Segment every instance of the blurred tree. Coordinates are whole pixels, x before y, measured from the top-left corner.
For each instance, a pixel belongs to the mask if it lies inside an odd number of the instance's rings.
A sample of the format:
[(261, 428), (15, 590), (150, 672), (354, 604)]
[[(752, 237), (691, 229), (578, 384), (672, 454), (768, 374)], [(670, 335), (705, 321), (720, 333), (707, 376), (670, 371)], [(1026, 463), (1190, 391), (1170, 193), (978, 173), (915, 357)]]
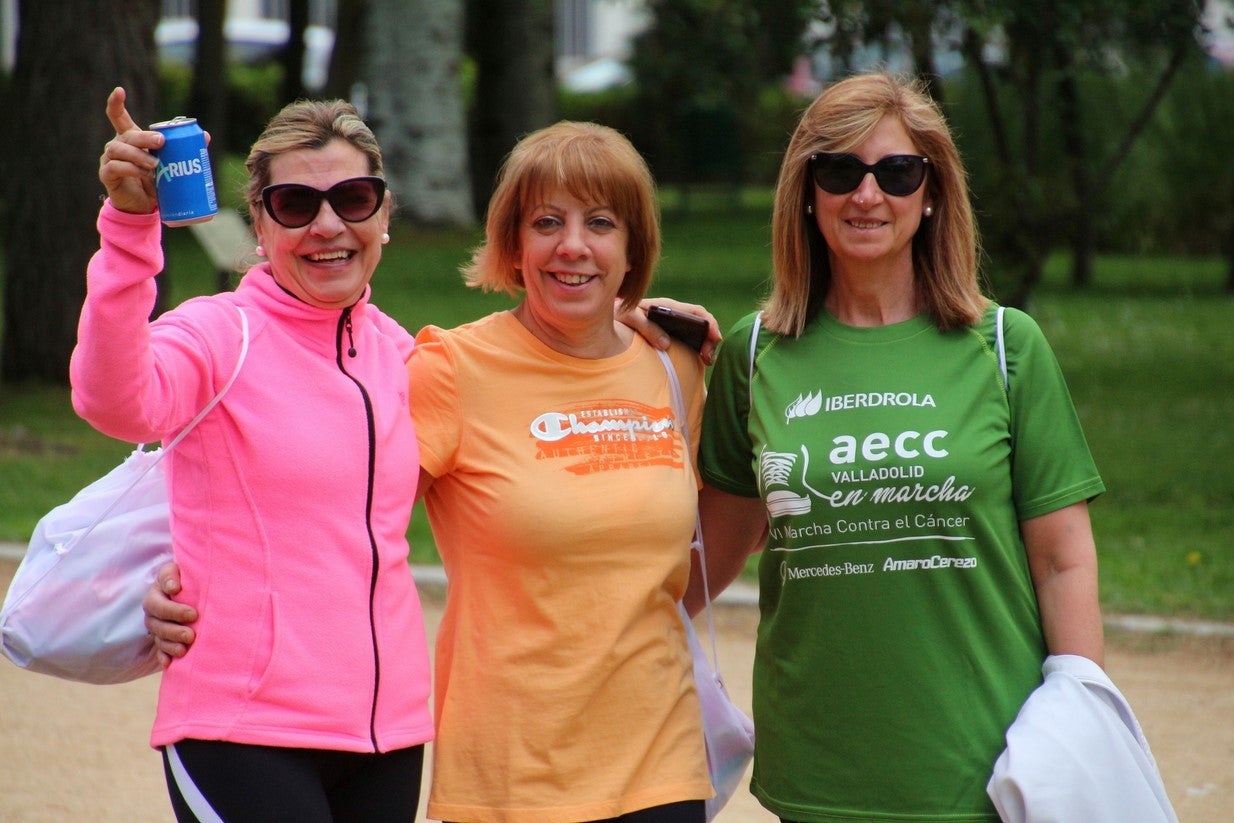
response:
[[(856, 54), (860, 46), (879, 45), (882, 55), (891, 55), (898, 49), (903, 50), (912, 67), (912, 71), (925, 82), (930, 93), (936, 100), (943, 101), (943, 90), (936, 56), (942, 33), (948, 30), (954, 20), (954, 11), (949, 3), (936, 0), (829, 0), (818, 9), (821, 34), (815, 44), (825, 46), (844, 74), (854, 70)], [(895, 60), (886, 60), (889, 66), (895, 64)]]
[(325, 98), (351, 99), (354, 86), (360, 81), (362, 56), (365, 52), (365, 36), (370, 0), (338, 0), (336, 17), (334, 46), (331, 52), (327, 81), (322, 93)]
[(222, 159), (231, 149), (226, 128), (228, 95), (224, 26), (226, 0), (198, 0), (197, 7), (198, 32), (190, 87), (188, 111), (181, 114), (196, 117), (203, 128), (210, 132), (211, 140), (209, 149), (212, 165), (220, 169)]
[[(943, 100), (936, 55), (943, 49), (959, 48), (982, 93), (991, 159), (972, 180), (980, 206), (985, 245), (993, 260), (998, 298), (1011, 305), (1025, 305), (1040, 279), (1046, 258), (1062, 246), (1072, 250), (1072, 282), (1080, 288), (1090, 283), (1096, 246), (1095, 217), (1104, 212), (1111, 179), (1149, 122), (1183, 61), (1199, 49), (1194, 36), (1202, 10), (1200, 0), (1040, 0), (1031, 4), (1016, 0), (831, 0), (819, 10), (825, 45), (841, 68), (852, 69), (858, 46), (880, 43), (906, 51), (911, 70), (926, 80), (936, 99)], [(1099, 80), (1126, 76), (1130, 65), (1152, 70), (1137, 110), (1124, 116), (1110, 110)]]
[(1229, 157), (1230, 134), (1234, 134), (1234, 75), (1226, 71), (1214, 71), (1197, 61), (1168, 102), (1155, 130), (1158, 141), (1156, 174), (1166, 187), (1165, 206), (1158, 208), (1160, 224), (1155, 229), (1171, 240), (1171, 250), (1197, 254), (1221, 254), (1226, 264), (1225, 292), (1234, 296), (1234, 166)]
[(647, 5), (653, 24), (634, 40), (631, 64), (649, 129), (637, 139), (662, 181), (689, 182), (717, 180), (739, 183), (742, 150), (737, 113), (754, 110), (760, 89), (788, 75), (793, 60), (803, 49), (803, 35), (814, 0), (648, 0)]
[(0, 180), (0, 200), (8, 204), (4, 216), (5, 289), (3, 350), (0, 354), (0, 379), (6, 382), (33, 380), (67, 383), (69, 359), (76, 339), (77, 318), (85, 295), (85, 267), (98, 242), (94, 225), (103, 189), (98, 179), (98, 163), (103, 146), (114, 134), (105, 116), (105, 99), (115, 85), (123, 85), (129, 93), (129, 106), (139, 124), (157, 119), (155, 28), (159, 11), (159, 0), (63, 0), (57, 3), (31, 2), (18, 3), (18, 38), (15, 68), (2, 105), (5, 117), (0, 125), (0, 155), (6, 158)]
[(415, 222), (446, 225), (468, 225), (475, 221), (468, 182), (464, 111), (460, 75), (463, 6), (461, 0), (372, 0), (368, 15), (368, 48), (363, 75), (367, 80), (367, 118), (382, 145), (387, 175), (403, 216)]
[(309, 24), (309, 0), (288, 0), (289, 16), (289, 33), (288, 40), (279, 51), (278, 60), (282, 70), (282, 79), (279, 98), (280, 107), (286, 104), (307, 96), (303, 80), (303, 70), (306, 50), (305, 33)]
[(485, 210), (500, 163), (521, 137), (556, 120), (556, 82), (554, 68), (554, 5), (552, 0), (465, 0), (465, 49), (476, 66), (475, 94), (472, 102), (469, 135), (471, 143), (472, 197), (479, 213)]
[[(976, 178), (976, 188), (990, 208), (982, 215), (986, 246), (995, 262), (1000, 299), (1011, 305), (1025, 305), (1039, 282), (1047, 256), (1062, 245), (1072, 248), (1073, 283), (1081, 287), (1090, 283), (1095, 248), (1093, 219), (1110, 193), (1108, 184), (1149, 122), (1181, 65), (1199, 50), (1195, 36), (1202, 9), (1199, 0), (1043, 0), (1030, 6), (1013, 0), (962, 0), (956, 5), (964, 25), (962, 49), (982, 88), (997, 169), (991, 179)], [(1097, 96), (1084, 97), (1081, 77), (1124, 74), (1129, 61), (1154, 69), (1138, 110), (1119, 121)], [(1005, 60), (997, 64), (984, 58), (991, 44), (1004, 44)], [(1100, 145), (1113, 146), (1102, 156), (1098, 155)], [(1110, 138), (1098, 141), (1099, 128)]]

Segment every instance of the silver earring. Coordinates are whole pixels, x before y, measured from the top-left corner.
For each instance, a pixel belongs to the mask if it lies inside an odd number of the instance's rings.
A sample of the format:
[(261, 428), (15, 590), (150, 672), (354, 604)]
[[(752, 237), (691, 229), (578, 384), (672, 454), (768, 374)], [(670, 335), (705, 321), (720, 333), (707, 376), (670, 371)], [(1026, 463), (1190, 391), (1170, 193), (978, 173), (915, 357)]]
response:
[(265, 257), (265, 250), (263, 244), (258, 244), (255, 248), (255, 254), (260, 257)]
[(391, 240), (389, 233), (383, 233), (381, 236), (381, 244), (388, 244)]
[(812, 215), (814, 212), (814, 208), (813, 204), (807, 204), (805, 210), (808, 215)]
[(924, 207), (923, 213), (926, 218), (932, 217), (934, 210), (933, 206), (928, 205)]

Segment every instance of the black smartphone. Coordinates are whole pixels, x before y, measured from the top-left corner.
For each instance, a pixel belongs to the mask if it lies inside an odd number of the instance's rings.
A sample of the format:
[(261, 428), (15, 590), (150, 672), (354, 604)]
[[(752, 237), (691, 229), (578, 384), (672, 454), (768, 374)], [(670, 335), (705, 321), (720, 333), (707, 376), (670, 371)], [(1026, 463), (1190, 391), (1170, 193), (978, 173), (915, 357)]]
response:
[(648, 318), (660, 326), (672, 336), (685, 343), (695, 350), (700, 352), (708, 334), (708, 322), (704, 319), (665, 307), (656, 305), (650, 305), (647, 310)]

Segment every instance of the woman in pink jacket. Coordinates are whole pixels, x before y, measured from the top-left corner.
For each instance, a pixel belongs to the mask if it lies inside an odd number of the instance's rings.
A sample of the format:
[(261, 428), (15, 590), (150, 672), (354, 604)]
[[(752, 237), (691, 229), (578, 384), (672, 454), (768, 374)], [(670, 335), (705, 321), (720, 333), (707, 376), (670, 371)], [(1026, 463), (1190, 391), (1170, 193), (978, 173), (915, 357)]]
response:
[(168, 439), (185, 426), (231, 376), (241, 354), (243, 314), (249, 328), (248, 353), (225, 398), (168, 457), (173, 539), (186, 602), (199, 607), (194, 654), (171, 664), (163, 674), (151, 743), (163, 751), (171, 802), (179, 820), (411, 821), (416, 815), (425, 743), (433, 737), (425, 628), (408, 561), (407, 529), (419, 463), (405, 368), (414, 339), (369, 302), (369, 282), (383, 251), (391, 209), (377, 140), (347, 102), (296, 102), (275, 116), (249, 152), (247, 197), (262, 262), (247, 272), (234, 292), (193, 299), (148, 323), (163, 262), (155, 173), (162, 134), (137, 127), (116, 88), (106, 109), (117, 135), (105, 148), (98, 173), (109, 195), (99, 214), (100, 248), (91, 261), (71, 378), (77, 412), (106, 435), (139, 443)]

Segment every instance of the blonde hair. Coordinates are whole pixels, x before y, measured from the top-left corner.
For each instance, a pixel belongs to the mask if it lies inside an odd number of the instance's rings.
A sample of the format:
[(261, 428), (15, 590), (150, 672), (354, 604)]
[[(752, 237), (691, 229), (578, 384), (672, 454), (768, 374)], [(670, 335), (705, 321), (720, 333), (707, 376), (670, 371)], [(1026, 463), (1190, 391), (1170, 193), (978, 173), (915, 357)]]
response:
[(520, 262), (520, 231), (525, 210), (550, 190), (560, 187), (581, 201), (604, 204), (614, 211), (619, 221), (627, 227), (627, 258), (630, 268), (618, 292), (626, 309), (633, 308), (648, 290), (660, 252), (660, 223), (654, 183), (646, 162), (625, 137), (613, 129), (593, 123), (563, 121), (530, 134), (520, 140), (503, 163), (488, 207), (484, 242), (474, 250), (471, 261), (460, 268), (468, 286), (519, 296), (524, 287), (517, 267)]
[(915, 283), (921, 302), (941, 332), (976, 323), (989, 303), (980, 288), (977, 268), (979, 239), (969, 197), (966, 172), (942, 112), (920, 82), (882, 71), (846, 77), (825, 89), (804, 112), (786, 150), (777, 183), (772, 220), (773, 286), (763, 308), (766, 327), (783, 334), (798, 336), (820, 309), (831, 279), (826, 243), (805, 208), (812, 201), (813, 185), (808, 168), (810, 155), (819, 152), (847, 152), (866, 140), (885, 115), (900, 119), (917, 149), (929, 159), (926, 181), (926, 200), (934, 206), (934, 216), (924, 220), (911, 242)]
[(294, 150), (323, 148), (334, 140), (343, 140), (359, 150), (366, 157), (370, 175), (383, 176), (382, 154), (376, 137), (351, 103), (343, 100), (316, 101), (312, 100), (300, 100), (287, 105), (272, 118), (252, 146), (245, 163), (248, 174), (245, 196), (252, 209), (262, 208), (261, 192), (270, 182), (270, 165), (275, 157)]

